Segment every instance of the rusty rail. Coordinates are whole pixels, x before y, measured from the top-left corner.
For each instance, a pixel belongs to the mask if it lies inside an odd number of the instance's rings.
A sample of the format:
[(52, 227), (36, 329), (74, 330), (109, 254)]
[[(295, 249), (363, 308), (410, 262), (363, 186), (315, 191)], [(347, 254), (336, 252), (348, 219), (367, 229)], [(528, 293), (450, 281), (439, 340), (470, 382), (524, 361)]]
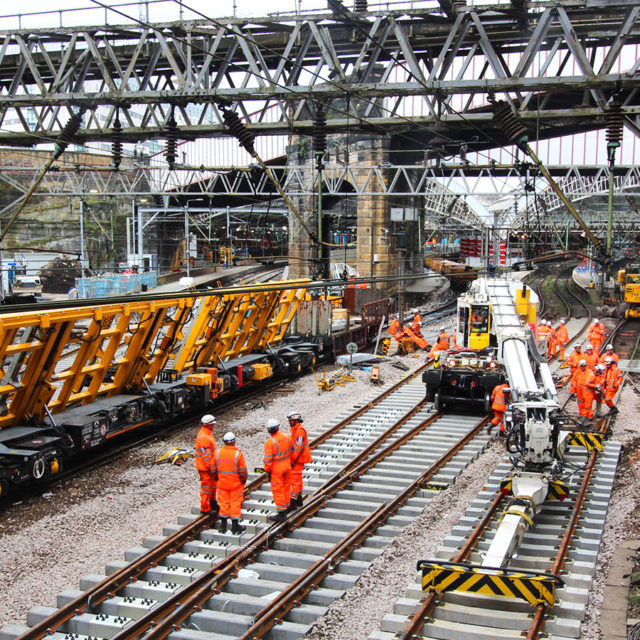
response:
[[(195, 538), (204, 530), (211, 528), (216, 518), (206, 513), (196, 518), (133, 562), (113, 573), (24, 632), (15, 640), (39, 640), (52, 633), (65, 622), (82, 613), (88, 608), (96, 606), (122, 589), (182, 545)], [(430, 363), (425, 363), (410, 375), (391, 386), (369, 403), (358, 409), (309, 443), (312, 449), (323, 443), (336, 433), (354, 421), (422, 372)], [(393, 433), (408, 419), (424, 406), (424, 401), (410, 410), (375, 441), (362, 452), (368, 454)], [(265, 477), (260, 475), (245, 486), (245, 499), (264, 483)], [(346, 466), (352, 467), (353, 461)]]

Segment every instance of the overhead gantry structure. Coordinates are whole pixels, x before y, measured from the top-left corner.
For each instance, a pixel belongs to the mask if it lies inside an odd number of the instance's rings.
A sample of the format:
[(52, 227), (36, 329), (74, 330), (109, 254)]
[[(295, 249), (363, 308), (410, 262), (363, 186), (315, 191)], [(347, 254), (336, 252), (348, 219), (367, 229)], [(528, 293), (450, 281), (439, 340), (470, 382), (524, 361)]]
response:
[[(349, 193), (362, 197), (357, 208), (370, 208), (376, 198), (419, 198), (408, 205), (438, 201), (446, 170), (469, 176), (477, 172), (465, 158), (482, 159), (492, 180), (499, 168), (486, 154), (489, 150), (504, 146), (513, 162), (501, 171), (521, 173), (521, 160), (509, 135), (495, 118), (495, 99), (507, 106), (530, 133), (529, 140), (543, 140), (605, 128), (611, 102), (619, 104), (622, 124), (634, 135), (640, 134), (635, 117), (640, 108), (640, 9), (624, 0), (496, 4), (467, 5), (445, 1), (394, 11), (366, 11), (366, 2), (358, 2), (354, 11), (333, 0), (329, 12), (281, 14), (258, 18), (215, 19), (180, 2), (190, 20), (152, 24), (139, 20), (121, 7), (109, 7), (100, 0), (90, 2), (105, 9), (109, 24), (8, 31), (0, 35), (0, 127), (0, 144), (32, 145), (57, 139), (71, 113), (83, 112), (82, 127), (67, 140), (74, 143), (112, 142), (115, 165), (96, 172), (68, 166), (42, 180), (43, 192), (147, 195), (151, 192), (185, 194), (223, 192), (234, 197), (244, 191), (254, 198), (273, 193), (273, 177), (264, 175), (247, 154), (246, 168), (181, 166), (175, 149), (180, 140), (192, 144), (210, 137), (314, 136), (319, 109), (324, 115), (323, 134), (336, 134), (322, 165), (324, 195)], [(269, 167), (302, 215), (294, 215), (315, 244), (314, 199), (314, 156), (294, 159), (288, 150), (287, 164), (279, 171)], [(163, 166), (117, 170), (122, 161), (122, 145), (152, 139), (167, 140)], [(433, 215), (438, 219), (453, 211), (462, 222), (474, 228), (488, 225), (488, 220), (453, 193)], [(360, 165), (348, 153), (355, 136), (381, 140), (383, 144)], [(373, 233), (359, 244), (372, 247), (365, 264), (379, 254)], [(364, 227), (385, 226), (384, 213), (358, 223)], [(309, 260), (309, 250), (303, 247), (299, 258)]]

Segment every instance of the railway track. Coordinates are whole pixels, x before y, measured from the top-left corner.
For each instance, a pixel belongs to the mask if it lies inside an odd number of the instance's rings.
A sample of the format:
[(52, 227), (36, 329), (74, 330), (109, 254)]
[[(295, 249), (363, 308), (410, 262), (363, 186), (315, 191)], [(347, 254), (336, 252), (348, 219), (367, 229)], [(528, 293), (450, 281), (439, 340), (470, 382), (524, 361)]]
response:
[(269, 637), (300, 637), (335, 598), (341, 597), (357, 578), (424, 508), (436, 492), (427, 486), (433, 482), (447, 487), (482, 451), (490, 439), (484, 428), (486, 421), (473, 416), (441, 415), (423, 401), (425, 391), (417, 371), (401, 384), (394, 385), (381, 396), (367, 400), (356, 412), (348, 415), (312, 441), (314, 461), (305, 470), (305, 485), (312, 493), (301, 508), (280, 525), (269, 525), (266, 520), (272, 508), (270, 494), (259, 476), (249, 484), (242, 514), (248, 531), (240, 537), (218, 532), (211, 515), (183, 517), (181, 525), (168, 526), (161, 539), (150, 537), (143, 543), (146, 548), (129, 551), (127, 561), (107, 568), (108, 577), (80, 585), (84, 592), (67, 592), (59, 597), (63, 607), (54, 611), (42, 608), (32, 611), (27, 619), (32, 628), (6, 627), (0, 633), (3, 640), (19, 635), (24, 640), (86, 636), (116, 640), (145, 636), (198, 638), (203, 631), (212, 640), (261, 638), (277, 625)]
[[(607, 443), (600, 455), (593, 452), (587, 456), (583, 450), (571, 448), (567, 460), (575, 469), (569, 478), (569, 497), (562, 502), (547, 501), (524, 536), (508, 568), (527, 576), (542, 572), (558, 576), (561, 580), (553, 606), (532, 606), (522, 599), (505, 597), (499, 593), (479, 592), (469, 580), (466, 584), (467, 591), (440, 593), (432, 590), (425, 598), (420, 581), (409, 585), (404, 597), (395, 603), (393, 613), (385, 616), (381, 628), (368, 636), (370, 640), (410, 640), (416, 638), (427, 640), (443, 639), (474, 640), (502, 638), (509, 639), (552, 637), (558, 640), (582, 637), (580, 627), (589, 595), (591, 580), (596, 568), (598, 550), (603, 533), (608, 504), (612, 490), (620, 447), (618, 443)], [(500, 493), (500, 483), (510, 470), (509, 464), (505, 462), (499, 466), (438, 550), (436, 561), (458, 566), (470, 563), (478, 565), (495, 534), (497, 523), (511, 502)]]

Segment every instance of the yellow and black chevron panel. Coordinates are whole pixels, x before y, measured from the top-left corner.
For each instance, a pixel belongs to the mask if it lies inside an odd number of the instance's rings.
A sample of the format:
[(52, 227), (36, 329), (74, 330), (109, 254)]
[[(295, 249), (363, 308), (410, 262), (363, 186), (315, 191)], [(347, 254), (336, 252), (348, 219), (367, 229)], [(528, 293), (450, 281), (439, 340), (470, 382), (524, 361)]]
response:
[(562, 501), (566, 499), (569, 494), (569, 489), (568, 485), (564, 482), (556, 479), (557, 480), (552, 480), (549, 484), (549, 488), (547, 496), (547, 500), (553, 500)]
[(503, 479), (500, 483), (500, 492), (505, 496), (512, 495), (512, 491), (513, 477), (508, 477)]
[(567, 442), (569, 445), (585, 447), (589, 451), (596, 450), (601, 451), (603, 447), (602, 442), (603, 442), (604, 434), (600, 432), (578, 431), (573, 431), (568, 434)]
[(523, 599), (533, 606), (540, 605), (553, 606), (556, 586), (563, 583), (560, 578), (551, 574), (539, 574), (481, 567), (438, 561), (420, 560), (417, 569), (422, 571), (422, 591), (435, 591), (439, 593), (450, 591), (466, 592), (484, 595)]

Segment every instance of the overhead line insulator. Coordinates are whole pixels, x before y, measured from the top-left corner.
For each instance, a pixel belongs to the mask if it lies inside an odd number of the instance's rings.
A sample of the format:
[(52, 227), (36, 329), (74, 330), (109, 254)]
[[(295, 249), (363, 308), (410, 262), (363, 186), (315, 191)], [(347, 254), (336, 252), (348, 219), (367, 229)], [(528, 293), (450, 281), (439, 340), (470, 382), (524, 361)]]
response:
[(56, 141), (54, 155), (54, 159), (58, 158), (63, 154), (67, 147), (72, 141), (80, 126), (84, 115), (85, 109), (83, 108), (71, 116), (60, 133)]
[(118, 115), (117, 114), (112, 129), (112, 166), (116, 169), (118, 169), (121, 163), (123, 156), (122, 130), (122, 126)]
[(528, 135), (526, 127), (512, 110), (508, 103), (504, 101), (496, 101), (493, 105), (494, 114), (493, 119), (497, 127), (503, 130), (510, 142), (520, 147), (528, 142)]
[(624, 115), (621, 105), (617, 101), (610, 104), (605, 113), (605, 122), (607, 123), (606, 138), (607, 142), (612, 145), (619, 146), (622, 140), (623, 133)]
[(254, 143), (255, 135), (247, 129), (246, 125), (241, 122), (236, 112), (226, 108), (222, 108), (222, 114), (223, 120), (230, 133), (238, 140), (240, 144), (247, 152), (253, 156), (255, 154)]
[(315, 113), (313, 127), (313, 146), (315, 154), (325, 154), (327, 147), (327, 136), (326, 115), (324, 109), (321, 105), (318, 105)]
[(179, 131), (177, 124), (172, 111), (171, 115), (167, 121), (166, 130), (166, 141), (165, 156), (169, 169), (173, 171), (177, 155), (177, 143)]

